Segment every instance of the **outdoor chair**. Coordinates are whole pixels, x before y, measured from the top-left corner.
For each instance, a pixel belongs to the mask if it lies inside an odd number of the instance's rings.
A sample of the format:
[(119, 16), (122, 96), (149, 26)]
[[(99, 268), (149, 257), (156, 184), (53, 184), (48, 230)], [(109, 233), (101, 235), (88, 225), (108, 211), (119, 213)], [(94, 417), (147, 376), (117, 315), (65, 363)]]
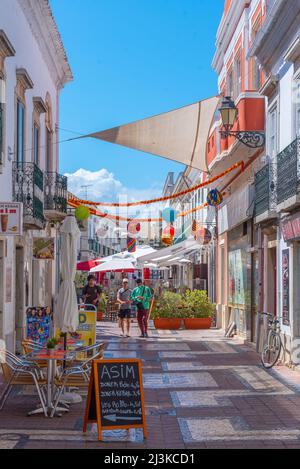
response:
[[(61, 375), (55, 379), (55, 384), (58, 390), (51, 415), (52, 418), (56, 411), (57, 406), (60, 401), (64, 388), (71, 388), (88, 389), (91, 369), (93, 360), (103, 358), (104, 350), (104, 343), (99, 343), (91, 346), (81, 347), (74, 350), (74, 360), (70, 364), (70, 365), (63, 369)], [(75, 358), (78, 353), (87, 355), (86, 359), (80, 361)]]
[[(0, 361), (5, 383), (6, 383), (3, 391), (0, 397), (0, 410), (2, 410), (12, 390), (13, 386), (35, 386), (45, 415), (47, 417), (47, 413), (45, 403), (45, 397), (43, 388), (46, 384), (46, 381), (42, 373), (42, 371), (36, 363), (28, 361), (26, 358), (20, 358), (6, 350), (0, 350)], [(30, 415), (31, 411), (27, 414)]]

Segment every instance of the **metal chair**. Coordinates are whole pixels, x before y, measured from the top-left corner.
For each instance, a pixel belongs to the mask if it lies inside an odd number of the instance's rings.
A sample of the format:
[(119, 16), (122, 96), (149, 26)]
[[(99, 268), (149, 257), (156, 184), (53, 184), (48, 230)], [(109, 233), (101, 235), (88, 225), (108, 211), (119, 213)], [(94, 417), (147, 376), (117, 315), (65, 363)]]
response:
[[(90, 374), (93, 360), (103, 358), (104, 350), (104, 343), (100, 343), (91, 346), (81, 347), (74, 350), (74, 359), (62, 372), (60, 376), (55, 379), (55, 384), (57, 387), (58, 391), (50, 417), (53, 417), (56, 411), (57, 406), (60, 401), (64, 388), (76, 388), (87, 389), (89, 384)], [(84, 360), (79, 362), (76, 358), (76, 353), (82, 353), (91, 354)]]
[[(35, 363), (23, 358), (20, 358), (6, 350), (0, 350), (0, 358), (1, 366), (6, 385), (0, 397), (0, 410), (2, 410), (9, 396), (13, 386), (35, 385), (41, 404), (45, 416), (47, 416), (47, 412), (45, 404), (45, 398), (43, 388), (46, 384), (46, 381), (39, 366)], [(30, 415), (31, 411), (27, 414)]]

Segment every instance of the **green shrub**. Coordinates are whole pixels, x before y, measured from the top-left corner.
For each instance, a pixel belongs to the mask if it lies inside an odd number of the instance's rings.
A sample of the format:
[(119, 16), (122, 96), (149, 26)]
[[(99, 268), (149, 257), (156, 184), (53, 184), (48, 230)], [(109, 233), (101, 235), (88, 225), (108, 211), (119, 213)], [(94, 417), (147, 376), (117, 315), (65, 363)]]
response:
[(206, 291), (196, 290), (191, 291), (189, 290), (185, 292), (184, 300), (187, 308), (189, 312), (189, 317), (194, 318), (202, 318), (211, 317), (215, 309), (215, 305), (210, 301), (207, 295)]
[(154, 309), (152, 313), (152, 318), (181, 318), (188, 317), (188, 313), (185, 301), (181, 294), (165, 291), (161, 295), (156, 302)]
[(55, 349), (55, 348), (58, 344), (59, 342), (57, 338), (52, 338), (47, 341), (47, 349)]

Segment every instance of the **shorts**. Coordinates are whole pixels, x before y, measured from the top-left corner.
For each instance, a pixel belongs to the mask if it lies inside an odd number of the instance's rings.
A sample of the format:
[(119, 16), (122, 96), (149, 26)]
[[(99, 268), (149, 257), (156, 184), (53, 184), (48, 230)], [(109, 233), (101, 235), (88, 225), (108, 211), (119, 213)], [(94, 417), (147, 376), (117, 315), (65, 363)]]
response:
[(123, 319), (127, 318), (125, 319), (130, 319), (131, 315), (131, 309), (123, 309), (119, 311), (118, 316), (119, 318)]

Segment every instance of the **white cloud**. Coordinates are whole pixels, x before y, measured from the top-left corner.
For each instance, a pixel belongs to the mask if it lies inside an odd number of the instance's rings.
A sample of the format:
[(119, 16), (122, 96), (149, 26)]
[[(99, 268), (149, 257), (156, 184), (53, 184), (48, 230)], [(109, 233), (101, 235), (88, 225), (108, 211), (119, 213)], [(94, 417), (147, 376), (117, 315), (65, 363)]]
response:
[[(131, 202), (141, 200), (145, 200), (160, 197), (162, 192), (162, 186), (158, 183), (154, 183), (149, 187), (144, 189), (128, 188), (122, 182), (115, 178), (114, 174), (104, 168), (94, 172), (81, 168), (73, 173), (65, 173), (68, 178), (68, 190), (78, 197), (84, 199), (86, 194), (86, 189), (81, 186), (87, 186), (88, 199), (93, 201), (114, 202)], [(158, 216), (159, 205), (156, 204), (152, 206), (142, 207), (135, 207), (130, 210), (130, 216), (138, 215), (139, 217)], [(126, 216), (127, 210), (124, 209), (119, 215)], [(109, 213), (113, 213), (113, 209), (109, 209)]]

